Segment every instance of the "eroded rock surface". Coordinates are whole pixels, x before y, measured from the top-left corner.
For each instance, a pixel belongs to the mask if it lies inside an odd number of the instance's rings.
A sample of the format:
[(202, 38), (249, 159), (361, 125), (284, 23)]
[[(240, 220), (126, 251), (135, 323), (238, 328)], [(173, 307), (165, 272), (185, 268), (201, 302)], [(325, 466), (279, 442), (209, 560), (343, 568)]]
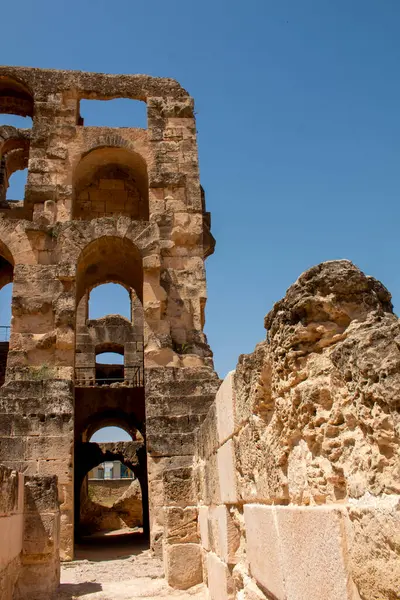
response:
[[(381, 283), (365, 275), (348, 260), (323, 263), (304, 273), (266, 317), (267, 340), (259, 345), (253, 354), (240, 357), (235, 377), (240, 418), (253, 415), (237, 446), (242, 493), (245, 497), (251, 495), (276, 502), (288, 501), (301, 504), (317, 504), (361, 497), (368, 492), (374, 495), (400, 493), (400, 466), (399, 451), (400, 327), (398, 318), (393, 314), (390, 293)], [(257, 441), (255, 453), (245, 451)]]
[(235, 445), (239, 495), (244, 500), (254, 499), (276, 503), (292, 503), (306, 505), (353, 501), (349, 511), (349, 546), (352, 577), (363, 599), (396, 598), (400, 587), (399, 548), (400, 512), (399, 502), (400, 486), (400, 424), (399, 401), (400, 379), (400, 327), (398, 317), (393, 313), (390, 293), (381, 283), (363, 273), (348, 260), (326, 262), (307, 271), (289, 289), (284, 299), (277, 303), (264, 320), (269, 334), (266, 341), (258, 345), (254, 353), (240, 358), (235, 377), (239, 420), (249, 416), (248, 422), (237, 436)]

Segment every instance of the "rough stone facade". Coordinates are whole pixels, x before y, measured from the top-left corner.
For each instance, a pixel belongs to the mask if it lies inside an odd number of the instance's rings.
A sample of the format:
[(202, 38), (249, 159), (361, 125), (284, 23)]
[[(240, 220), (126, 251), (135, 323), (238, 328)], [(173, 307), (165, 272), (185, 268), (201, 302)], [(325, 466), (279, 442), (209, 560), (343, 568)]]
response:
[(24, 600), (29, 597), (38, 600), (46, 600), (54, 595), (59, 583), (59, 537), (60, 519), (56, 477), (25, 476), (0, 465), (0, 596), (2, 600)]
[(212, 600), (260, 600), (264, 598), (291, 600), (310, 598), (329, 600), (393, 600), (399, 597), (400, 583), (400, 404), (400, 328), (398, 318), (393, 314), (390, 294), (381, 283), (365, 275), (349, 261), (334, 261), (319, 265), (304, 273), (266, 317), (267, 337), (252, 354), (241, 356), (235, 372), (231, 372), (224, 381), (206, 418), (199, 429), (194, 467), (205, 580)]
[[(92, 469), (94, 456), (101, 460), (104, 454), (88, 441), (95, 430), (108, 425), (122, 426), (138, 445), (136, 457), (117, 457), (133, 468), (141, 484), (145, 514), (149, 502), (150, 520), (144, 515), (153, 548), (161, 553), (164, 524), (163, 476), (168, 471), (192, 464), (195, 429), (203, 419), (220, 383), (213, 369), (212, 355), (203, 331), (206, 299), (205, 258), (213, 252), (214, 244), (199, 175), (193, 100), (176, 81), (139, 75), (111, 75), (0, 66), (0, 112), (33, 117), (32, 129), (0, 128), (0, 286), (13, 281), (11, 332), (0, 394), (0, 463), (30, 475), (57, 475), (61, 513), (61, 557), (72, 559), (75, 504), (75, 533), (79, 535), (79, 503), (83, 474), (81, 464)], [(114, 98), (129, 98), (147, 103), (148, 129), (85, 127), (79, 108), (81, 99), (110, 100)], [(88, 320), (88, 297), (94, 287), (111, 281), (127, 288), (132, 300), (132, 321), (114, 315), (96, 321)], [(108, 350), (124, 353), (124, 368), (120, 384), (103, 385), (110, 372), (97, 373), (95, 355)], [(19, 203), (6, 200), (6, 190), (12, 172), (29, 166), (25, 196)]]
[(143, 524), (143, 509), (141, 487), (138, 480), (125, 480), (93, 480), (87, 483), (88, 489), (82, 496), (81, 507), (81, 528), (89, 535), (100, 531), (119, 530), (130, 528), (141, 528)]

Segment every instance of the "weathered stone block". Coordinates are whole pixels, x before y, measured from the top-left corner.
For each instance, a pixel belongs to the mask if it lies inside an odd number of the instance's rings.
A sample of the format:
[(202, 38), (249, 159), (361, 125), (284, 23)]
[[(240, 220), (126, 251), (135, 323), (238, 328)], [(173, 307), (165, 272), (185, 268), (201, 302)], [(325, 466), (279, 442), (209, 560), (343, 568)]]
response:
[(154, 456), (176, 456), (189, 455), (194, 453), (194, 433), (171, 433), (167, 435), (163, 434), (154, 434), (150, 432), (147, 438), (147, 451)]
[(52, 459), (61, 459), (65, 457), (66, 461), (72, 454), (72, 447), (73, 441), (71, 435), (66, 436), (59, 435), (61, 436), (55, 436), (47, 437), (43, 436), (27, 437), (26, 439), (25, 458), (28, 460), (45, 459), (43, 458)]
[(205, 487), (204, 503), (208, 505), (213, 504), (219, 504), (221, 501), (220, 482), (220, 478), (221, 474), (219, 470), (217, 458), (217, 454), (212, 454), (204, 464), (204, 489)]
[(16, 438), (10, 437), (4, 437), (0, 439), (0, 456), (5, 458), (9, 461), (14, 461), (25, 457), (25, 450), (26, 444), (25, 439), (20, 437)]
[(209, 508), (206, 506), (200, 506), (198, 509), (198, 520), (201, 542), (203, 548), (208, 551), (212, 548), (210, 546), (209, 531), (208, 519), (209, 513)]
[(384, 599), (395, 598), (400, 589), (399, 549), (400, 545), (400, 495), (385, 495), (379, 498), (371, 495), (352, 502), (345, 508), (347, 516), (346, 521), (347, 545), (352, 578), (362, 598), (373, 598), (378, 597)]
[(187, 589), (202, 582), (203, 575), (202, 572), (202, 563), (201, 548), (199, 544), (187, 543), (189, 544), (182, 544), (166, 545), (164, 548), (164, 562), (166, 578), (170, 586), (180, 589)]
[(212, 600), (233, 600), (235, 592), (233, 579), (226, 564), (217, 557), (213, 552), (209, 552), (207, 556), (208, 587), (210, 594)]
[(287, 498), (287, 477), (283, 468), (276, 459), (276, 449), (273, 436), (269, 436), (263, 420), (258, 417), (252, 416), (233, 438), (235, 451), (235, 464), (238, 499), (250, 503), (258, 502), (283, 503)]
[(250, 504), (244, 506), (244, 513), (247, 543), (246, 547), (247, 558), (249, 562), (251, 574), (261, 586), (261, 587), (278, 600), (286, 600), (286, 596), (279, 535), (276, 525), (274, 508), (269, 506)]
[(235, 564), (237, 561), (236, 553), (240, 544), (240, 531), (237, 526), (229, 509), (226, 505), (220, 505), (209, 510), (209, 533), (211, 540), (211, 549), (216, 554), (227, 564)]
[(343, 510), (336, 507), (277, 507), (257, 505), (253, 504), (244, 506), (247, 546), (247, 554), (251, 573), (263, 590), (280, 600), (300, 598), (323, 598), (327, 600), (354, 600), (358, 597), (351, 580), (346, 552), (345, 527)]
[(217, 423), (219, 444), (221, 445), (234, 434), (236, 428), (235, 417), (235, 396), (234, 379), (235, 371), (231, 371), (225, 378), (217, 393), (215, 402), (216, 406)]
[(30, 476), (25, 478), (25, 512), (49, 512), (58, 511), (58, 493), (56, 477), (42, 477)]
[(197, 508), (192, 508), (170, 507), (165, 509), (164, 523), (165, 533), (165, 539), (168, 544), (187, 543), (199, 543), (199, 538), (197, 529)]
[(220, 498), (223, 503), (234, 504), (237, 502), (237, 486), (236, 477), (235, 456), (233, 440), (231, 439), (217, 450), (217, 459), (219, 478)]
[(219, 445), (218, 440), (217, 422), (216, 413), (216, 406), (213, 402), (203, 422), (197, 430), (196, 435), (196, 452), (200, 458), (208, 459), (210, 455), (216, 452)]
[(180, 506), (184, 507), (196, 504), (193, 481), (193, 468), (181, 468), (171, 469), (163, 472), (164, 504), (167, 506)]
[(59, 512), (52, 514), (25, 514), (24, 519), (23, 544), (23, 555), (41, 555), (52, 554), (57, 552), (59, 540)]
[(60, 568), (59, 561), (55, 559), (45, 563), (23, 564), (23, 568), (17, 583), (13, 598), (13, 600), (24, 600), (27, 598), (35, 598), (35, 600), (48, 600), (54, 596), (59, 585), (60, 575)]
[(311, 508), (310, 507), (276, 507), (275, 515), (281, 550), (281, 562), (284, 575), (286, 594), (288, 598), (317, 598), (322, 596), (326, 600), (355, 600), (354, 591), (350, 576), (345, 536), (344, 517), (342, 510), (332, 506)]

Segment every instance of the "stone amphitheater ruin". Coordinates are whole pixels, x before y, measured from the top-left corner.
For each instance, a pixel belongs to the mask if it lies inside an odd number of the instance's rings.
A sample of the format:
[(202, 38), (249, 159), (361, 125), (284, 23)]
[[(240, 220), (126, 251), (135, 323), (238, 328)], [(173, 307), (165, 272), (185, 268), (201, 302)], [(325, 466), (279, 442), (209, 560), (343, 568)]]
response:
[[(60, 564), (74, 559), (74, 537), (79, 540), (81, 491), (87, 473), (104, 460), (119, 460), (133, 470), (140, 484), (143, 506), (143, 529), (155, 560), (162, 557), (166, 584), (172, 596), (207, 598), (214, 600), (393, 600), (400, 597), (400, 323), (392, 309), (390, 294), (383, 285), (345, 260), (323, 263), (305, 272), (266, 316), (267, 337), (252, 354), (240, 356), (237, 367), (222, 383), (214, 370), (212, 353), (203, 332), (206, 297), (205, 260), (215, 249), (199, 175), (193, 100), (176, 81), (140, 75), (113, 75), (0, 66), (0, 113), (32, 117), (32, 129), (0, 126), (0, 287), (13, 282), (10, 338), (0, 344), (0, 599), (37, 600), (59, 597)], [(81, 99), (107, 100), (125, 97), (147, 103), (148, 129), (86, 127), (80, 114)], [(110, 281), (125, 286), (131, 297), (131, 320), (114, 314), (97, 320), (88, 320), (88, 299), (92, 288)], [(106, 349), (124, 354), (122, 382), (99, 386), (95, 356)], [(96, 430), (111, 424), (131, 434), (133, 442), (103, 445), (88, 441)], [(5, 198), (11, 173), (29, 166), (24, 201), (12, 202)]]

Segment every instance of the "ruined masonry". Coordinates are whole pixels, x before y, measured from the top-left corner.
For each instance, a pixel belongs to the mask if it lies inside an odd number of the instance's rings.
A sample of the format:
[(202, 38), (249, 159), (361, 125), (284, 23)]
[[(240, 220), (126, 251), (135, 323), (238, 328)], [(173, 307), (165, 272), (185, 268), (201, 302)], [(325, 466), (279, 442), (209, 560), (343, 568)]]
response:
[[(204, 260), (215, 248), (199, 176), (193, 101), (176, 81), (139, 75), (123, 76), (2, 67), (0, 71), (0, 112), (33, 117), (32, 130), (0, 127), (0, 234), (1, 286), (13, 281), (11, 335), (1, 350), (8, 368), (2, 374), (0, 397), (0, 463), (30, 476), (57, 476), (60, 507), (60, 553), (63, 560), (73, 559), (74, 532), (79, 535), (80, 488), (85, 475), (105, 457), (99, 448), (88, 440), (102, 426), (117, 425), (129, 432), (137, 445), (114, 455), (133, 470), (140, 482), (152, 548), (161, 554), (164, 528), (164, 484), (189, 478), (194, 449), (194, 429), (203, 421), (220, 382), (213, 369), (212, 355), (203, 332), (206, 291)], [(148, 129), (86, 127), (80, 115), (80, 99), (108, 100), (114, 98), (127, 98), (147, 102)], [(120, 283), (131, 293), (132, 320), (115, 315), (97, 320), (88, 320), (88, 296), (94, 286), (110, 282)], [(114, 351), (124, 354), (124, 382), (120, 385), (96, 386), (96, 353)], [(24, 202), (6, 202), (6, 190), (12, 172), (29, 166)], [(54, 559), (47, 545), (41, 553), (23, 554), (23, 561), (37, 561), (37, 582)], [(49, 536), (57, 546), (56, 520), (35, 534)], [(181, 552), (178, 562), (182, 570), (185, 559)]]
[[(400, 597), (400, 416), (400, 327), (386, 287), (347, 261), (326, 262), (304, 273), (266, 317), (267, 338), (221, 383), (214, 370), (212, 354), (203, 331), (206, 300), (205, 260), (215, 248), (199, 176), (193, 101), (175, 80), (136, 75), (111, 75), (0, 66), (0, 113), (33, 117), (32, 129), (0, 126), (0, 287), (13, 282), (10, 338), (0, 343), (0, 532), (0, 586), (2, 600), (48, 599), (55, 595), (59, 580), (59, 560), (72, 560), (75, 540), (81, 535), (80, 510), (86, 474), (105, 460), (119, 460), (133, 471), (140, 485), (144, 531), (155, 554), (163, 557), (166, 580), (174, 588), (187, 589), (202, 582), (209, 600), (394, 600)], [(107, 100), (127, 97), (147, 103), (148, 129), (86, 127), (80, 113), (81, 99)], [(131, 319), (113, 314), (96, 320), (88, 319), (89, 294), (96, 286), (112, 282), (125, 286), (131, 298)], [(120, 426), (132, 436), (132, 442), (111, 444), (89, 442), (96, 430), (108, 425)], [(11, 173), (29, 167), (24, 199), (17, 202), (6, 199)], [(117, 378), (111, 383), (110, 368), (96, 364), (97, 354), (116, 351), (125, 358)]]

